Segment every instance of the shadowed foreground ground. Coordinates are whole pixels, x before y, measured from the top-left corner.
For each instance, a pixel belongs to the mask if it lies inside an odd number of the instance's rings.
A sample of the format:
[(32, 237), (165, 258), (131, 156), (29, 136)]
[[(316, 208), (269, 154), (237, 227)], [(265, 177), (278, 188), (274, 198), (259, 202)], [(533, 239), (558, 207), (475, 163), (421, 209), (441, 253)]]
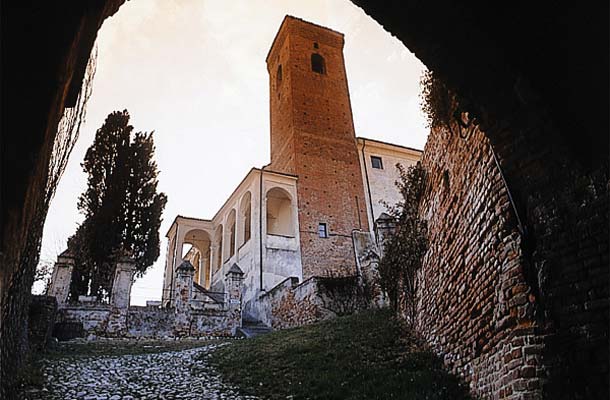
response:
[(401, 329), (388, 310), (363, 313), (295, 329), (280, 331), (248, 340), (239, 341), (217, 349), (206, 359), (222, 374), (224, 379), (240, 387), (246, 393), (258, 395), (262, 398), (283, 399), (469, 399), (467, 391), (457, 378), (449, 374), (443, 369), (442, 362), (436, 357), (412, 335), (404, 334), (407, 330)]
[(457, 379), (443, 370), (441, 361), (397, 323), (386, 310), (358, 314), (295, 329), (276, 332), (249, 340), (212, 339), (208, 340), (123, 340), (73, 341), (59, 344), (39, 356), (30, 370), (19, 398), (33, 400), (50, 399), (123, 400), (148, 399), (270, 399), (470, 399)]
[(63, 343), (42, 355), (31, 370), (30, 380), (17, 398), (32, 400), (78, 399), (91, 400), (181, 399), (224, 399), (229, 400), (252, 399), (252, 396), (242, 396), (236, 387), (226, 384), (215, 370), (209, 366), (202, 355), (214, 352), (216, 348), (231, 344), (228, 340), (217, 339), (204, 341), (194, 340), (163, 341), (105, 340), (93, 342), (71, 342)]

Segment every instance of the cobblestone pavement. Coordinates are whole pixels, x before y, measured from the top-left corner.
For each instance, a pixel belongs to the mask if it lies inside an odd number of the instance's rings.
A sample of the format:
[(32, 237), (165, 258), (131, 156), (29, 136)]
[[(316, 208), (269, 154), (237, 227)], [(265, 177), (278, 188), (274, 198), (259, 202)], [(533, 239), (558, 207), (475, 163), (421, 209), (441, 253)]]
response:
[(208, 365), (204, 357), (196, 357), (224, 344), (210, 344), (205, 346), (187, 350), (150, 354), (64, 358), (44, 361), (43, 367), (45, 383), (43, 389), (28, 392), (24, 398), (34, 400), (76, 399), (89, 400), (184, 399), (221, 399), (225, 400), (254, 399), (256, 397), (240, 395), (236, 388), (224, 383), (218, 373)]

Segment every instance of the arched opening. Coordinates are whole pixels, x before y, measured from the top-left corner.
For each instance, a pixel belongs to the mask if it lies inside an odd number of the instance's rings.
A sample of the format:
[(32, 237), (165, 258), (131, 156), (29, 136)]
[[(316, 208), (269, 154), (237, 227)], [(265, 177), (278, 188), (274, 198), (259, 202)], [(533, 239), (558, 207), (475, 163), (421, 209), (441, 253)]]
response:
[(292, 218), (292, 207), (290, 195), (283, 189), (275, 187), (269, 190), (266, 196), (266, 203), (267, 211), (266, 218), (267, 234), (294, 237), (294, 230)]
[(314, 52), (311, 56), (311, 67), (312, 71), (321, 74), (325, 74), (326, 72), (325, 60), (322, 56)]
[(226, 239), (225, 238), (227, 244), (224, 261), (226, 262), (228, 260), (235, 254), (235, 248), (236, 240), (235, 242), (236, 224), (236, 213), (234, 208), (230, 213), (226, 223), (226, 233), (225, 231)]
[(214, 246), (215, 254), (214, 268), (213, 273), (217, 272), (220, 268), (222, 264), (223, 244), (223, 233), (224, 229), (222, 224), (218, 226), (214, 235), (215, 239), (215, 248)]
[(186, 233), (181, 251), (183, 260), (188, 261), (192, 264), (195, 269), (194, 282), (202, 286), (207, 287), (209, 286), (211, 269), (211, 240), (210, 236), (206, 231), (199, 229), (193, 229)]
[[(454, 87), (467, 88), (470, 102), (479, 105), (482, 115), (491, 110), (488, 124), (510, 126), (514, 123), (523, 133), (524, 138), (549, 144), (549, 155), (539, 156), (541, 165), (553, 170), (555, 156), (566, 164), (591, 158), (589, 149), (595, 150), (595, 163), (606, 162), (607, 140), (604, 101), (581, 101), (585, 99), (606, 98), (604, 85), (595, 84), (602, 70), (607, 70), (607, 57), (598, 58), (595, 52), (598, 37), (605, 39), (605, 34), (598, 35), (600, 23), (591, 23), (590, 17), (605, 18), (605, 12), (593, 12), (589, 6), (575, 7), (568, 3), (551, 9), (542, 3), (538, 6), (509, 3), (500, 8), (444, 3), (442, 7), (432, 2), (412, 2), (408, 8), (401, 1), (379, 7), (374, 1), (362, 2), (362, 8), (409, 46), (431, 69), (438, 70), (452, 82)], [(30, 229), (38, 229), (35, 219), (38, 205), (34, 202), (26, 208), (23, 200), (27, 194), (44, 190), (44, 177), (47, 166), (43, 161), (31, 167), (32, 159), (45, 160), (53, 149), (53, 135), (41, 133), (58, 131), (55, 126), (64, 108), (74, 96), (74, 82), (80, 82), (78, 65), (95, 41), (87, 39), (95, 35), (103, 19), (115, 12), (122, 0), (98, 2), (95, 6), (72, 8), (59, 21), (66, 28), (57, 33), (47, 27), (58, 23), (58, 19), (48, 18), (49, 12), (32, 12), (26, 6), (10, 19), (32, 22), (28, 24), (15, 23), (18, 32), (5, 35), (22, 40), (48, 35), (48, 40), (33, 40), (28, 52), (30, 58), (35, 59), (42, 48), (55, 57), (47, 57), (39, 62), (22, 62), (22, 68), (30, 68), (41, 80), (30, 80), (29, 85), (35, 90), (41, 86), (42, 79), (57, 70), (70, 71), (63, 83), (40, 91), (40, 103), (48, 105), (48, 109), (22, 110), (28, 118), (14, 118), (24, 135), (13, 135), (11, 146), (21, 151), (6, 162), (18, 163), (8, 183), (11, 194), (3, 207), (11, 218), (25, 218), (27, 223), (7, 223), (6, 247), (12, 253), (3, 255), (9, 261), (6, 274), (17, 280), (16, 287), (26, 287), (18, 280), (31, 278), (28, 273), (21, 273), (21, 257), (34, 258), (24, 251), (31, 243), (10, 243), (14, 237), (26, 237)], [(527, 162), (526, 155), (508, 154), (517, 162), (508, 162), (509, 174), (521, 179), (515, 184), (519, 191), (541, 201), (561, 197), (564, 187), (539, 184), (539, 176), (546, 177), (545, 172), (534, 174), (521, 167)], [(539, 114), (538, 107), (550, 110), (550, 122), (560, 128), (553, 132), (528, 126), (521, 128), (518, 121), (524, 113)], [(570, 135), (583, 147), (582, 153), (563, 155), (555, 145), (560, 139), (570, 140)], [(517, 98), (524, 95), (519, 82), (534, 82), (540, 98), (533, 102)], [(23, 308), (21, 292), (14, 290), (7, 295), (13, 310)], [(574, 355), (566, 351), (580, 351), (567, 339), (557, 357), (569, 359)], [(14, 100), (33, 91), (28, 89), (28, 82), (11, 86), (19, 95), (6, 95)], [(601, 357), (599, 362), (577, 364), (574, 368), (583, 367), (583, 377), (604, 363)], [(510, 152), (523, 140), (520, 134), (513, 137), (501, 152)], [(503, 106), (510, 101), (524, 104), (525, 112), (514, 112), (514, 107)], [(3, 351), (19, 349), (14, 340), (4, 340)], [(589, 60), (594, 73), (584, 74), (571, 72), (587, 66)], [(9, 313), (2, 323), (16, 324), (22, 320)], [(488, 133), (492, 138), (500, 142), (506, 135), (504, 131)], [(78, 42), (64, 35), (69, 31), (74, 37), (85, 35)], [(582, 126), (581, 135), (572, 135), (574, 126)], [(601, 112), (590, 112), (591, 104), (596, 105)], [(74, 17), (82, 13), (88, 12), (91, 18)], [(12, 371), (21, 356), (5, 370)], [(566, 59), (565, 54), (571, 50), (578, 53)], [(545, 43), (546, 51), (540, 51), (538, 43)], [(563, 239), (558, 245), (567, 246), (568, 239)], [(518, 21), (520, 30), (510, 29)], [(546, 208), (559, 207), (552, 201)], [(567, 326), (562, 318), (556, 325)], [(564, 24), (569, 16), (573, 24)], [(27, 69), (21, 75), (32, 76)], [(536, 42), (528, 39), (532, 37), (540, 37)], [(22, 102), (12, 101), (14, 108)], [(543, 193), (529, 194), (532, 189)], [(577, 94), (562, 97), (565, 92)], [(530, 207), (535, 208), (540, 206), (535, 202)], [(542, 154), (530, 150), (528, 154)], [(463, 24), (464, 19), (474, 23)]]
[(250, 240), (251, 236), (251, 228), (252, 224), (251, 219), (251, 195), (248, 191), (243, 197), (240, 203), (240, 222), (241, 220), (240, 246), (244, 244)]
[(276, 84), (278, 88), (281, 83), (283, 78), (282, 66), (283, 65), (279, 64), (277, 69), (276, 78)]

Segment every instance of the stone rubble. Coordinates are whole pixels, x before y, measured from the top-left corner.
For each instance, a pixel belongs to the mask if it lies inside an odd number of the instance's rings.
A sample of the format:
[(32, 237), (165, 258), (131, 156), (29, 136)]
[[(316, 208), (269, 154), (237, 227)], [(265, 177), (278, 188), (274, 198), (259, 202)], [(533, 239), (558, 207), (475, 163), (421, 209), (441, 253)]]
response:
[(61, 399), (92, 400), (181, 399), (187, 400), (204, 399), (221, 399), (226, 400), (257, 399), (253, 396), (242, 396), (237, 388), (223, 382), (221, 376), (206, 361), (207, 357), (199, 357), (224, 344), (212, 344), (192, 349), (151, 354), (68, 358), (45, 360), (43, 368), (45, 383), (42, 389), (26, 393), (25, 400), (57, 400)]

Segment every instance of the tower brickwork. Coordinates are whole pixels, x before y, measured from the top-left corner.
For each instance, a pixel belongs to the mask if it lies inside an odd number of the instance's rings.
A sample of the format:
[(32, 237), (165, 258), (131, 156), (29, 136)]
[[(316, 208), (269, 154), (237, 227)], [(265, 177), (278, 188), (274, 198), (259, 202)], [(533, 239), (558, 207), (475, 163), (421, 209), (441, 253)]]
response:
[[(359, 161), (343, 54), (344, 39), (343, 34), (287, 15), (283, 22), (267, 57), (270, 87), (271, 141), (271, 164), (267, 169), (297, 175), (298, 203), (302, 261), (304, 278), (329, 274), (346, 276), (355, 274), (356, 270), (351, 232), (355, 229), (369, 230), (363, 183)], [(325, 227), (329, 237), (323, 237)]]

